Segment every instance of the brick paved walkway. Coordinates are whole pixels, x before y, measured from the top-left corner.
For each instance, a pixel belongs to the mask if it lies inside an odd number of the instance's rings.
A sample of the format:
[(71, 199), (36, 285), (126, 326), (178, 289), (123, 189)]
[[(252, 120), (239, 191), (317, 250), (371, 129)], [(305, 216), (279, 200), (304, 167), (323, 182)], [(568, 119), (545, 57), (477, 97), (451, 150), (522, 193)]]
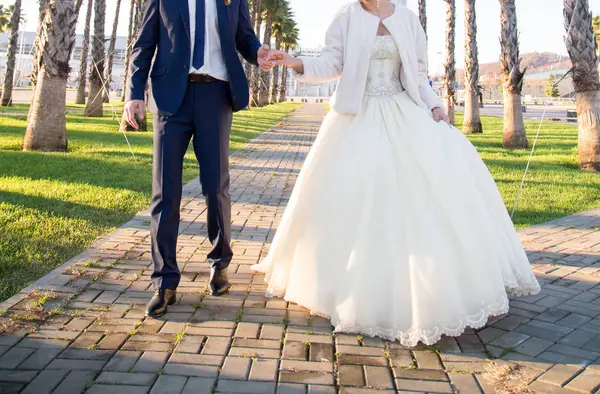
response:
[(446, 338), (435, 347), (408, 350), (396, 344), (354, 335), (332, 335), (328, 321), (310, 316), (306, 310), (282, 301), (264, 299), (262, 277), (252, 275), (248, 267), (259, 260), (269, 243), (324, 112), (322, 105), (307, 105), (273, 130), (268, 131), (232, 158), (233, 233), (235, 257), (231, 269), (232, 293), (218, 299), (205, 294), (205, 285), (209, 270), (204, 261), (208, 245), (203, 213), (205, 208), (197, 181), (185, 186), (179, 252), (183, 275), (177, 302), (161, 320), (144, 319), (143, 306), (151, 295), (148, 212), (144, 212), (48, 276), (1, 305), (0, 324), (4, 333), (0, 338), (0, 393), (154, 393), (363, 393), (368, 392), (459, 393), (525, 392), (527, 387), (541, 393), (595, 392), (600, 384), (600, 209), (525, 229), (520, 233), (544, 290), (540, 295), (513, 301), (510, 314), (494, 320), (483, 331), (470, 331), (458, 338)]

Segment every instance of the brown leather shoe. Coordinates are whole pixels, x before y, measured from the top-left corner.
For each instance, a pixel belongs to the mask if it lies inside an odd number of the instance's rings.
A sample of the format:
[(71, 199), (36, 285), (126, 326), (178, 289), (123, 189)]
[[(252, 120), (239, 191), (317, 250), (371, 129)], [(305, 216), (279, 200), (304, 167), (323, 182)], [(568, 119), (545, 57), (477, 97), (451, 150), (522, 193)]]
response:
[(159, 317), (164, 315), (167, 311), (169, 305), (173, 305), (176, 301), (176, 290), (168, 289), (157, 289), (149, 302), (146, 307), (145, 315), (148, 317)]

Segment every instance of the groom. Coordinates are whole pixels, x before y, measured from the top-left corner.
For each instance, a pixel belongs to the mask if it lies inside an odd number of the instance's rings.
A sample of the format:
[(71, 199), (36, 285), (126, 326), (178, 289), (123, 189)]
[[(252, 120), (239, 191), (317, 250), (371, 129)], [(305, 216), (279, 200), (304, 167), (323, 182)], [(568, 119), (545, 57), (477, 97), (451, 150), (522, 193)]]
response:
[(132, 57), (123, 118), (135, 128), (139, 128), (138, 120), (145, 115), (144, 92), (149, 75), (157, 109), (154, 120), (153, 193), (151, 205), (151, 244), (154, 269), (152, 276), (155, 293), (146, 308), (146, 316), (157, 317), (166, 313), (167, 307), (175, 302), (180, 275), (176, 257), (182, 187), (182, 173), (184, 156), (191, 140), (200, 168), (200, 180), (207, 207), (207, 229), (212, 248), (208, 254), (211, 271), (208, 289), (216, 296), (226, 293), (229, 286), (226, 270), (234, 254), (230, 246), (231, 232), (231, 202), (229, 192), (229, 172), (228, 151), (233, 112), (247, 107), (249, 100), (248, 85), (238, 52), (249, 62), (268, 72), (270, 66), (267, 60), (270, 48), (260, 45), (251, 25), (247, 0), (147, 0), (139, 35), (132, 49)]

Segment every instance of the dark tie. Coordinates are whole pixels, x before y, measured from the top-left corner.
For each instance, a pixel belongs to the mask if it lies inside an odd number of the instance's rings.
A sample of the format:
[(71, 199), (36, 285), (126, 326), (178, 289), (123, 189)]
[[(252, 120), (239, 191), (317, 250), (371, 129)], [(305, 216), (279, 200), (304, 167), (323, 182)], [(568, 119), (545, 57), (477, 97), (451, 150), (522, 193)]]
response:
[(196, 13), (195, 18), (196, 22), (195, 35), (195, 42), (193, 52), (193, 63), (192, 65), (194, 69), (199, 70), (204, 64), (205, 31), (205, 0), (196, 0)]

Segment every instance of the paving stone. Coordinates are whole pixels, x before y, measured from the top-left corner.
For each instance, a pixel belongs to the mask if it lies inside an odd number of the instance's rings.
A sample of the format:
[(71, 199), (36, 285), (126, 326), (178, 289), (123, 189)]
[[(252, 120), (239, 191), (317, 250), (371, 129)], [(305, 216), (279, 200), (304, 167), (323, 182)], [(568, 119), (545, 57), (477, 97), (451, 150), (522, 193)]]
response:
[(548, 309), (548, 310), (534, 317), (535, 321), (536, 320), (544, 321), (550, 323), (556, 323), (563, 319), (571, 314), (570, 312), (557, 309)]
[(366, 385), (373, 388), (382, 389), (394, 389), (394, 384), (391, 373), (389, 368), (385, 367), (380, 367), (366, 366), (365, 368)]
[[(381, 366), (387, 366), (389, 362), (386, 358), (382, 357), (371, 356), (349, 355), (342, 354), (338, 356), (338, 362), (342, 365), (358, 365)], [(411, 359), (411, 366), (412, 364), (412, 357)]]
[(281, 365), (281, 370), (293, 370), (304, 371), (327, 372), (333, 372), (333, 367), (332, 363), (328, 362), (314, 362), (308, 361), (286, 360), (282, 360)]
[(117, 385), (105, 385), (95, 384), (86, 391), (86, 394), (144, 394), (148, 393), (149, 387), (139, 386)]
[(393, 368), (394, 378), (399, 379), (421, 380), (434, 381), (448, 381), (448, 378), (446, 374), (443, 370), (435, 370), (417, 369), (397, 368)]
[(553, 342), (537, 338), (530, 338), (513, 349), (516, 350), (514, 351), (530, 356), (535, 357), (542, 353), (554, 344)]
[(40, 372), (25, 388), (22, 392), (24, 394), (40, 394), (51, 393), (65, 377), (69, 372), (69, 371), (60, 370), (60, 371), (45, 370)]
[(447, 393), (455, 393), (452, 387), (449, 382), (433, 381), (420, 381), (416, 380), (396, 379), (396, 386), (398, 390), (403, 391), (417, 391), (424, 392)]
[(205, 378), (191, 377), (187, 381), (181, 394), (195, 394), (212, 393), (213, 388), (216, 382), (216, 379), (209, 378)]
[(364, 371), (362, 366), (354, 365), (341, 365), (338, 372), (339, 378), (339, 382), (340, 386), (364, 386), (365, 382)]
[[(108, 334), (99, 342), (98, 347), (100, 349), (116, 350), (124, 343), (128, 336), (127, 334), (119, 333), (112, 334)], [(131, 350), (138, 350), (136, 349), (128, 349)]]
[(544, 374), (537, 380), (559, 386), (562, 386), (566, 383), (571, 380), (583, 370), (583, 368), (578, 366), (566, 365), (559, 365), (554, 366)]
[(229, 393), (252, 394), (262, 394), (275, 393), (275, 389), (276, 387), (275, 383), (269, 382), (247, 382), (237, 381), (223, 380), (219, 380), (217, 384), (216, 391), (218, 393)]
[(251, 361), (249, 358), (237, 357), (227, 357), (224, 363), (220, 374), (220, 378), (224, 379), (235, 380), (246, 380), (250, 369)]
[(305, 385), (303, 384), (281, 383), (279, 385), (278, 383), (276, 390), (276, 394), (306, 394), (307, 390)]
[(107, 371), (120, 372), (126, 372), (131, 370), (137, 362), (143, 353), (139, 351), (126, 351), (120, 350), (109, 361), (103, 369)]
[(503, 335), (490, 342), (490, 344), (503, 348), (510, 349), (508, 348), (513, 348), (519, 345), (531, 337), (525, 334), (511, 331)]
[(58, 386), (54, 391), (53, 394), (78, 394), (83, 393), (88, 386), (93, 383), (96, 376), (96, 372), (88, 371), (71, 371)]
[(209, 377), (207, 378), (216, 377), (219, 373), (220, 367), (216, 366), (196, 364), (168, 363), (167, 363), (163, 369), (163, 373), (167, 374), (172, 375), (195, 377)]
[(319, 362), (324, 361), (333, 362), (333, 345), (329, 344), (316, 343), (312, 343), (309, 348), (309, 361)]
[(115, 351), (109, 350), (100, 350), (78, 349), (74, 349), (68, 348), (61, 352), (59, 358), (64, 359), (87, 360), (106, 361), (110, 359), (113, 355)]
[(413, 353), (415, 358), (417, 362), (418, 367), (422, 369), (443, 369), (439, 358), (438, 354), (434, 352), (424, 351), (415, 351)]
[(262, 339), (273, 340), (279, 340), (282, 338), (283, 334), (284, 326), (265, 324), (262, 327), (260, 335), (261, 340)]
[(39, 371), (12, 370), (0, 370), (0, 382), (4, 382), (27, 383), (31, 382), (39, 372)]
[(226, 355), (229, 349), (230, 343), (230, 338), (213, 337), (209, 337), (204, 347), (201, 352), (202, 354), (209, 355)]
[(100, 371), (106, 363), (105, 361), (87, 360), (54, 359), (45, 369), (56, 370), (65, 370), (88, 371)]
[(251, 371), (250, 371), (249, 380), (264, 381), (276, 381), (277, 377), (277, 373), (279, 366), (279, 360), (256, 359), (252, 361)]
[(336, 394), (336, 390), (334, 386), (326, 386), (309, 384), (308, 386), (307, 393), (310, 394)]
[(600, 370), (587, 369), (566, 385), (566, 388), (586, 392), (596, 392), (596, 390), (600, 389)]
[(449, 373), (450, 380), (456, 389), (459, 394), (478, 394), (483, 392), (480, 388), (474, 375), (470, 374), (458, 373)]
[(96, 383), (105, 384), (113, 384), (117, 385), (122, 384), (127, 385), (150, 386), (153, 384), (156, 379), (156, 374), (148, 373), (136, 373), (114, 372), (108, 372), (104, 371), (100, 375), (96, 380)]
[(286, 341), (283, 347), (283, 353), (282, 357), (285, 359), (298, 360), (308, 360), (308, 344), (300, 342), (290, 341)]
[(149, 351), (142, 354), (140, 358), (132, 369), (132, 372), (144, 372), (155, 373), (161, 369), (164, 365), (168, 357), (169, 357), (169, 353), (165, 352), (153, 352)]
[(0, 359), (0, 369), (15, 369), (20, 364), (26, 360), (31, 355), (36, 352), (36, 349), (32, 348), (14, 347), (4, 354)]
[[(595, 339), (600, 343), (600, 334), (595, 333), (583, 330), (575, 330), (560, 340), (559, 343), (567, 346), (576, 347), (583, 347), (587, 343)], [(584, 347), (588, 350), (595, 350)]]
[(260, 325), (255, 323), (246, 323), (242, 322), (239, 323), (234, 335), (234, 337), (239, 338), (246, 338), (253, 339), (258, 338), (260, 327)]
[(288, 383), (303, 383), (307, 384), (330, 385), (334, 385), (334, 378), (333, 374), (311, 371), (301, 371), (285, 370), (281, 370), (279, 377), (279, 382)]
[[(178, 376), (160, 375), (156, 381), (149, 394), (163, 394), (180, 393), (185, 388), (187, 378)], [(202, 393), (202, 391), (196, 391), (196, 393)]]
[(551, 394), (570, 394), (581, 393), (581, 392), (572, 390), (551, 384), (543, 381), (538, 380), (534, 382), (528, 387), (536, 393)]
[(492, 324), (492, 326), (498, 329), (503, 329), (501, 330), (509, 331), (514, 329), (522, 324), (523, 324), (530, 320), (530, 319), (515, 315), (512, 314)]

